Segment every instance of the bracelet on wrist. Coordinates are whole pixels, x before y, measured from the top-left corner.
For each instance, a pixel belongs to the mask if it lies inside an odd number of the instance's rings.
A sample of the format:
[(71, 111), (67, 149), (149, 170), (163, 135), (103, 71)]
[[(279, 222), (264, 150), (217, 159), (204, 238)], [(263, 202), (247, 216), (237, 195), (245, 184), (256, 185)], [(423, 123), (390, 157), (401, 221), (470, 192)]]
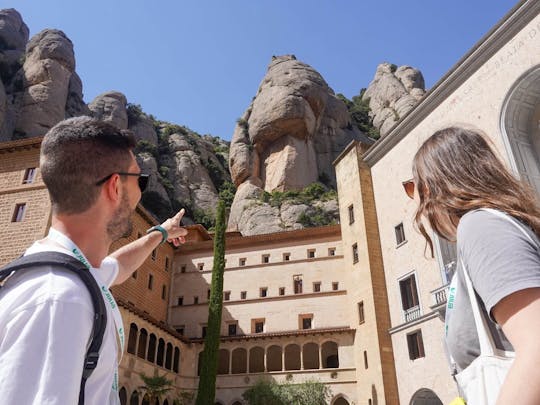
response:
[(150, 228), (146, 231), (146, 234), (157, 231), (161, 233), (162, 235), (162, 239), (160, 243), (161, 244), (163, 244), (168, 238), (168, 233), (161, 225), (157, 225)]

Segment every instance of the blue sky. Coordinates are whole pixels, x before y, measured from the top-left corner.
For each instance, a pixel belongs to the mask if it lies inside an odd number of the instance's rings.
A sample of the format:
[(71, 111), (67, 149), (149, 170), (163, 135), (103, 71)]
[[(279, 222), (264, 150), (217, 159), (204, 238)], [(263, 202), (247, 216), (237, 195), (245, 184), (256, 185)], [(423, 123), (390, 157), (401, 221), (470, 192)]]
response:
[(187, 126), (202, 134), (210, 134), (230, 140), (237, 118), (241, 116), (255, 94), (272, 55), (293, 54), (319, 71), (334, 91), (352, 97), (369, 84), (379, 63), (385, 61), (400, 65), (411, 65), (422, 71), (429, 89), (485, 34), (517, 3), (513, 0), (456, 0), (452, 1), (418, 0), (403, 1), (319, 0), (224, 0), (218, 1), (128, 0), (20, 0), (15, 3), (1, 2), (2, 7), (14, 7), (21, 13), (32, 35), (46, 28), (56, 28), (65, 32), (74, 44), (78, 72), (83, 82), (84, 100), (89, 103), (96, 95), (109, 90), (122, 91), (131, 103), (141, 104), (144, 111), (164, 120)]

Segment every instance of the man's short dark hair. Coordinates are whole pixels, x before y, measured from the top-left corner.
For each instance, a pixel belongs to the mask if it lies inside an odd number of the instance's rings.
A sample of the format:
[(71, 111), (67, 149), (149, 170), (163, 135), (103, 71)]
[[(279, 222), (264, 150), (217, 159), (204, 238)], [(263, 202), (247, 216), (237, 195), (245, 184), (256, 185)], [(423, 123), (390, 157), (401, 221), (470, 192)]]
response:
[(92, 206), (98, 198), (101, 188), (95, 184), (105, 177), (116, 172), (126, 172), (131, 162), (131, 156), (130, 152), (135, 146), (135, 140), (132, 133), (126, 130), (121, 130), (110, 124), (88, 117), (76, 117), (62, 121), (49, 130), (42, 141), (40, 160), (41, 174), (50, 194), (53, 209), (55, 213), (72, 214), (84, 212)]

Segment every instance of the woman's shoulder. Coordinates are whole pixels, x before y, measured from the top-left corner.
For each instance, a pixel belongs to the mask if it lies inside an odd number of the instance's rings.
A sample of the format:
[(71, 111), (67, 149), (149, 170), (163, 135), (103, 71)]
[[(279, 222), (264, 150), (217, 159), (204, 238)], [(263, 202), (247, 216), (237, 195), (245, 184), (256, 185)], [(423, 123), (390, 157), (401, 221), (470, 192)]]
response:
[(458, 242), (480, 240), (487, 244), (494, 239), (504, 239), (505, 235), (509, 238), (513, 239), (517, 238), (526, 240), (531, 239), (537, 239), (536, 235), (526, 226), (522, 222), (503, 211), (487, 208), (482, 208), (469, 211), (460, 219), (457, 229), (457, 238)]

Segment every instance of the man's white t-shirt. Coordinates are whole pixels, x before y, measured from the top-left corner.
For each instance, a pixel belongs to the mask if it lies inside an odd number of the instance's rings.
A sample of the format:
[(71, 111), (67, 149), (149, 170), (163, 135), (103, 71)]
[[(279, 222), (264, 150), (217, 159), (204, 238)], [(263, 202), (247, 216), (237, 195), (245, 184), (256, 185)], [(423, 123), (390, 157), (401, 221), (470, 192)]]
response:
[[(88, 289), (77, 275), (67, 270), (44, 266), (30, 271), (17, 273), (10, 277), (0, 291), (0, 404), (67, 405), (78, 403), (84, 359), (93, 327), (94, 310)], [(105, 305), (107, 309), (107, 324), (97, 366), (86, 383), (85, 394), (85, 405), (119, 405), (118, 393), (112, 390), (114, 378), (117, 368), (117, 340), (111, 307)], [(107, 257), (98, 269), (89, 269), (99, 285), (110, 286), (118, 274), (118, 264), (115, 258)], [(47, 251), (56, 251), (73, 255), (47, 238), (33, 244), (25, 254)]]

